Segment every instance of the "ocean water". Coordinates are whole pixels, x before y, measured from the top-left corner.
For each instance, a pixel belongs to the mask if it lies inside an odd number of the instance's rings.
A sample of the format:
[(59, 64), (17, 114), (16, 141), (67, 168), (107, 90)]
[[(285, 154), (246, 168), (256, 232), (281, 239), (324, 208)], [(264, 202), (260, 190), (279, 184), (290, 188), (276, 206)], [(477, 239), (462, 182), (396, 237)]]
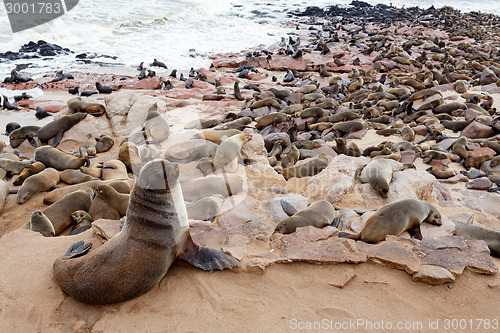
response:
[[(61, 17), (40, 26), (14, 34), (12, 34), (4, 6), (0, 6), (0, 52), (17, 51), (25, 43), (42, 39), (70, 49), (77, 53), (88, 52), (117, 56), (118, 60), (100, 59), (105, 62), (113, 62), (131, 71), (143, 60), (147, 65), (155, 58), (164, 62), (172, 69), (187, 70), (191, 67), (197, 68), (210, 65), (207, 55), (225, 52), (235, 52), (263, 45), (269, 45), (278, 41), (289, 32), (293, 31), (293, 26), (285, 24), (290, 18), (286, 15), (290, 10), (303, 9), (309, 5), (323, 7), (336, 4), (345, 5), (351, 1), (339, 0), (315, 0), (314, 2), (302, 0), (166, 0), (148, 0), (136, 1), (124, 0), (104, 1), (80, 0), (75, 8)], [(32, 62), (38, 67), (25, 70), (32, 73), (42, 73), (48, 70), (64, 69), (95, 72), (103, 71), (98, 65), (79, 65), (73, 55), (62, 56), (50, 61), (33, 61), (19, 60), (13, 64)], [(445, 3), (463, 11), (479, 11), (500, 14), (500, 4), (499, 0), (467, 1), (454, 0)], [(440, 1), (416, 0), (411, 2), (411, 6), (427, 8), (432, 5), (439, 7), (445, 5)], [(383, 3), (400, 7), (409, 5), (405, 0), (367, 0), (372, 4)], [(9, 73), (13, 62), (0, 63), (0, 76)]]

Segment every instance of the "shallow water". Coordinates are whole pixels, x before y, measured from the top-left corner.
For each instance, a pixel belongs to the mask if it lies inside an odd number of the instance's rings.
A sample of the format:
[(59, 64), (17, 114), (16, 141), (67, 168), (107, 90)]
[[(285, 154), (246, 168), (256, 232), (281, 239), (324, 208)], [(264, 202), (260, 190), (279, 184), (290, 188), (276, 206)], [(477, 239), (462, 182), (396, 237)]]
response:
[[(234, 52), (262, 45), (269, 45), (278, 41), (289, 32), (293, 32), (293, 27), (285, 24), (290, 10), (301, 9), (311, 5), (311, 1), (297, 0), (270, 0), (266, 1), (250, 0), (154, 0), (134, 1), (126, 0), (102, 1), (80, 0), (77, 6), (65, 15), (43, 25), (14, 34), (11, 31), (4, 7), (0, 5), (0, 52), (11, 51), (18, 51), (23, 44), (42, 39), (73, 50), (75, 54), (59, 57), (51, 61), (39, 60), (19, 60), (14, 63), (33, 63), (40, 67), (26, 71), (33, 73), (63, 68), (67, 70), (92, 71), (101, 71), (97, 65), (82, 65), (75, 62), (74, 56), (79, 53), (88, 52), (117, 56), (115, 63), (136, 67), (142, 60), (148, 65), (155, 57), (166, 63), (170, 70), (174, 68), (185, 70), (209, 65), (208, 55), (223, 52)], [(445, 3), (464, 11), (477, 10), (500, 14), (500, 2), (493, 0), (484, 0), (479, 7), (476, 1), (449, 1)], [(313, 4), (320, 7), (337, 4), (347, 5), (350, 1), (340, 0), (316, 0)], [(443, 2), (426, 0), (416, 0), (410, 4), (426, 8), (432, 5), (439, 7), (443, 6)], [(366, 1), (372, 4), (381, 3), (405, 6), (408, 2), (401, 0)], [(0, 63), (0, 74), (7, 74), (12, 68), (12, 63)], [(109, 63), (111, 59), (100, 59)]]

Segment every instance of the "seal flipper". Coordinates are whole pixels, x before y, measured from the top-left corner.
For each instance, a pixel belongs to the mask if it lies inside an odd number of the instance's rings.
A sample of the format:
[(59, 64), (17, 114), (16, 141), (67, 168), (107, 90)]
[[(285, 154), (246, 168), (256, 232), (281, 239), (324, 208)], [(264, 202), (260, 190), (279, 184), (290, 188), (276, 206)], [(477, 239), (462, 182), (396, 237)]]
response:
[(37, 147), (37, 144), (36, 140), (32, 137), (28, 137), (28, 141), (33, 147)]
[(71, 245), (64, 256), (64, 260), (76, 258), (84, 255), (91, 249), (92, 245), (92, 243), (85, 244), (82, 240)]
[(420, 224), (419, 224), (412, 229), (409, 229), (408, 232), (409, 232), (411, 237), (414, 238), (418, 240), (422, 240), (423, 237), (421, 233)]
[(288, 202), (282, 199), (280, 201), (281, 206), (284, 211), (288, 216), (292, 216), (297, 213), (297, 209), (292, 205)]
[(351, 234), (347, 232), (339, 232), (338, 236), (343, 238), (347, 238), (355, 240), (360, 240), (361, 238), (361, 237), (358, 233), (358, 235)]
[(239, 261), (233, 257), (211, 248), (199, 245), (194, 243), (189, 233), (186, 242), (184, 252), (179, 255), (179, 258), (198, 268), (211, 271), (216, 270), (232, 269), (234, 267), (239, 267)]
[(63, 136), (64, 132), (65, 131), (61, 131), (53, 138), (51, 146), (52, 145), (53, 147), (57, 147), (57, 146), (60, 142)]

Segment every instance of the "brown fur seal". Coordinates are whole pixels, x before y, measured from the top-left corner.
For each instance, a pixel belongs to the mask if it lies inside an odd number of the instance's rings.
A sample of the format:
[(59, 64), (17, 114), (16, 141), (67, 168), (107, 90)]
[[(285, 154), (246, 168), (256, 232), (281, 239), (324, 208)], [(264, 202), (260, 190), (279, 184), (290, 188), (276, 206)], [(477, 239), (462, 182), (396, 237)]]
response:
[(41, 210), (36, 210), (32, 213), (29, 224), (29, 229), (32, 231), (41, 233), (44, 237), (54, 237), (55, 233), (54, 226), (50, 220)]
[[(89, 209), (89, 213), (93, 220), (104, 219), (119, 220), (121, 216), (116, 209), (111, 206), (100, 196), (96, 195), (92, 201)], [(118, 192), (124, 194), (130, 193), (130, 187), (127, 183), (123, 181), (111, 183), (109, 185)]]
[(474, 225), (459, 223), (455, 223), (455, 235), (461, 236), (465, 239), (472, 240), (484, 240), (489, 248), (492, 256), (500, 257), (500, 232), (479, 227)]
[(32, 146), (37, 147), (37, 143), (34, 138), (38, 136), (37, 134), (41, 127), (37, 126), (24, 126), (19, 128), (12, 131), (9, 135), (10, 144), (12, 148), (17, 148), (27, 139)]
[(446, 179), (454, 176), (458, 173), (456, 171), (446, 166), (442, 165), (435, 165), (430, 168), (426, 170), (434, 176), (439, 179)]
[(364, 128), (363, 124), (359, 121), (351, 120), (353, 121), (347, 121), (334, 124), (332, 127), (333, 130), (338, 131), (342, 133), (349, 133), (349, 132), (362, 130)]
[(458, 138), (451, 146), (452, 153), (458, 156), (463, 159), (464, 159), (468, 158), (467, 143), (467, 138), (462, 136), (463, 137)]
[(149, 142), (156, 143), (160, 143), (167, 139), (169, 135), (169, 126), (167, 122), (161, 115), (158, 111), (158, 106), (155, 102), (148, 110), (146, 114), (146, 119), (144, 127), (144, 132), (147, 137)]
[(263, 107), (265, 106), (274, 107), (279, 110), (283, 109), (282, 108), (279, 102), (274, 98), (264, 98), (266, 99), (262, 99), (255, 102), (250, 105), (250, 109), (253, 109)]
[(127, 141), (122, 144), (119, 149), (118, 158), (124, 165), (125, 163), (126, 168), (129, 173), (138, 174), (140, 170), (142, 162), (139, 155), (139, 151), (137, 145), (131, 142)]
[(329, 114), (331, 113), (327, 110), (320, 108), (316, 107), (312, 107), (302, 111), (299, 116), (304, 119), (305, 118), (313, 117), (318, 118), (331, 115)]
[(69, 185), (77, 184), (86, 182), (89, 181), (96, 180), (98, 179), (94, 177), (84, 173), (79, 170), (72, 169), (68, 169), (61, 172), (60, 177), (63, 182)]
[(50, 146), (43, 146), (36, 149), (34, 155), (34, 159), (43, 163), (47, 167), (54, 168), (58, 170), (77, 169), (84, 165), (88, 166), (89, 161), (87, 157), (82, 156), (78, 157), (64, 152), (54, 147)]
[(103, 115), (106, 111), (105, 107), (101, 104), (97, 103), (89, 103), (84, 101), (79, 97), (75, 97), (68, 100), (67, 105), (71, 113), (79, 113), (90, 114), (94, 116), (98, 116)]
[(121, 232), (96, 250), (88, 252), (92, 244), (74, 243), (65, 255), (55, 261), (53, 269), (56, 281), (64, 292), (81, 302), (92, 304), (107, 304), (125, 301), (142, 295), (162, 279), (176, 258), (180, 258), (204, 270), (224, 269), (238, 266), (238, 261), (222, 252), (195, 244), (191, 238), (184, 203), (178, 181), (179, 170), (176, 164), (165, 161), (155, 160), (145, 165), (141, 172), (132, 192), (126, 221)]
[(421, 222), (426, 222), (437, 225), (441, 225), (441, 216), (437, 209), (432, 205), (420, 200), (412, 199), (403, 199), (388, 204), (378, 209), (367, 221), (365, 226), (358, 235), (352, 235), (345, 233), (340, 233), (339, 236), (374, 243), (385, 240), (387, 235), (394, 235), (399, 236), (405, 231), (409, 231), (416, 239), (422, 239), (420, 228)]
[(83, 210), (77, 210), (71, 214), (71, 217), (75, 224), (72, 229), (72, 230), (69, 235), (75, 235), (83, 232), (91, 228), (93, 220), (89, 213)]
[(54, 189), (60, 180), (59, 172), (52, 168), (47, 168), (39, 173), (31, 176), (26, 179), (21, 187), (17, 193), (17, 200), (19, 204), (22, 204), (28, 200), (37, 193)]
[(38, 136), (39, 140), (43, 143), (53, 138), (52, 146), (57, 146), (61, 140), (63, 136), (64, 132), (68, 130), (85, 118), (87, 114), (83, 113), (75, 113), (75, 114), (64, 116), (45, 125), (38, 130)]
[(224, 138), (224, 137), (228, 138), (230, 137), (241, 133), (241, 131), (235, 129), (221, 130), (215, 130), (207, 129), (209, 130), (204, 130), (196, 134), (194, 138), (203, 139), (216, 143), (220, 143)]
[(232, 121), (226, 122), (217, 127), (216, 130), (228, 130), (233, 129), (238, 130), (240, 131), (244, 129), (253, 121), (252, 118), (246, 116), (234, 120)]
[(93, 191), (88, 187), (84, 187), (72, 193), (68, 194), (44, 210), (43, 212), (49, 219), (54, 227), (55, 235), (59, 235), (61, 233), (67, 228), (73, 224), (71, 214), (78, 210), (88, 211), (93, 197)]
[(213, 220), (216, 215), (218, 210), (221, 206), (224, 200), (224, 196), (220, 194), (216, 194), (209, 197), (205, 197), (190, 204), (186, 207), (188, 216), (189, 219), (206, 221), (207, 220)]
[(298, 227), (313, 226), (317, 228), (322, 228), (332, 223), (336, 214), (334, 207), (327, 201), (323, 200), (312, 203), (308, 208), (307, 208), (298, 212), (292, 216), (284, 219), (278, 223), (274, 231), (276, 233), (289, 234), (295, 232)]
[(100, 197), (106, 201), (110, 206), (117, 210), (120, 216), (125, 216), (127, 208), (129, 199), (129, 195), (120, 193), (113, 188), (109, 185), (100, 185), (95, 188), (95, 193)]
[(97, 142), (95, 147), (97, 153), (100, 153), (108, 151), (112, 148), (115, 142), (113, 138), (110, 136), (105, 134), (101, 134), (97, 139), (96, 137)]
[(126, 166), (121, 160), (110, 160), (103, 164), (102, 169), (103, 167), (101, 179), (105, 180), (126, 179), (128, 179), (127, 167)]
[(283, 168), (283, 176), (287, 179), (295, 177), (298, 178), (313, 176), (319, 173), (328, 166), (329, 161), (327, 154), (322, 153), (317, 157), (312, 159), (300, 165), (287, 168)]
[(402, 127), (401, 132), (402, 137), (404, 141), (412, 142), (415, 138), (415, 134), (414, 130), (407, 125), (406, 125)]
[(214, 175), (195, 179), (182, 183), (182, 189), (184, 197), (187, 201), (193, 201), (205, 197), (211, 196), (215, 194), (220, 194), (226, 197), (239, 193), (242, 189), (243, 185), (243, 181), (242, 177), (236, 174), (227, 174), (225, 175)]
[(237, 158), (239, 157), (242, 146), (252, 138), (251, 134), (242, 133), (228, 138), (221, 143), (217, 148), (214, 155), (213, 163), (216, 170), (226, 166), (231, 163), (235, 161), (237, 162)]
[(180, 161), (185, 162), (189, 162), (200, 159), (204, 157), (211, 157), (214, 155), (218, 145), (210, 141), (202, 139), (195, 139), (193, 140), (183, 141), (169, 147), (165, 152), (164, 157), (168, 160), (173, 162)]
[(9, 187), (7, 183), (1, 179), (0, 180), (0, 213), (2, 212), (5, 202), (6, 199), (9, 194)]
[(294, 166), (297, 161), (299, 160), (300, 154), (299, 150), (296, 146), (292, 145), (289, 145), (282, 153), (286, 154), (282, 159), (281, 164), (282, 168), (286, 168)]
[(29, 177), (38, 173), (44, 170), (45, 169), (45, 165), (43, 163), (39, 162), (35, 162), (29, 167), (24, 169), (13, 183), (13, 185), (18, 186), (22, 185), (25, 180)]
[(475, 168), (480, 169), (481, 165), (485, 162), (490, 160), (494, 157), (490, 155), (479, 155), (481, 156), (469, 157), (464, 161), (463, 166), (467, 169), (471, 168)]
[(375, 191), (377, 191), (382, 197), (387, 198), (389, 189), (389, 184), (392, 178), (392, 168), (390, 163), (385, 159), (380, 158), (376, 158), (366, 165), (362, 170), (360, 174), (360, 180), (364, 183), (369, 183)]
[(289, 120), (290, 118), (291, 117), (283, 113), (272, 113), (263, 116), (258, 119), (255, 128), (260, 129), (273, 124), (275, 125), (281, 122), (284, 122)]

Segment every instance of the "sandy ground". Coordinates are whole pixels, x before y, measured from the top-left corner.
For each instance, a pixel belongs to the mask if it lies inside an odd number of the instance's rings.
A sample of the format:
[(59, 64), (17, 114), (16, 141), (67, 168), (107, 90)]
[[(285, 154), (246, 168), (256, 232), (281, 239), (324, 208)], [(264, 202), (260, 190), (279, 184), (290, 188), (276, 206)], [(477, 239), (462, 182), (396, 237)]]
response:
[[(412, 281), (410, 276), (404, 272), (372, 263), (357, 265), (314, 265), (298, 263), (274, 265), (266, 269), (262, 275), (226, 271), (208, 273), (178, 262), (159, 283), (144, 295), (125, 303), (103, 306), (91, 306), (78, 303), (59, 289), (52, 277), (52, 263), (78, 236), (51, 239), (23, 230), (4, 236), (0, 241), (4, 251), (0, 263), (2, 270), (0, 274), (0, 330), (4, 332), (232, 332), (278, 332), (309, 331), (306, 325), (319, 325), (315, 331), (350, 332), (386, 332), (391, 323), (397, 332), (457, 331), (446, 329), (447, 320), (464, 320), (468, 328), (458, 332), (487, 332), (484, 327), (477, 329), (481, 319), (498, 320), (498, 305), (500, 301), (500, 279), (499, 275), (483, 276), (467, 271), (452, 285), (433, 286)], [(354, 278), (342, 289), (332, 285), (342, 284), (354, 274)], [(412, 329), (396, 329), (397, 325), (412, 325)], [(85, 238), (92, 240), (91, 232), (87, 232)], [(430, 322), (437, 326), (437, 331), (430, 328)], [(47, 248), (47, 242), (52, 242), (53, 246)], [(496, 265), (500, 265), (500, 260), (494, 259)], [(10, 243), (5, 249), (5, 240)], [(368, 322), (374, 325), (371, 330)]]

